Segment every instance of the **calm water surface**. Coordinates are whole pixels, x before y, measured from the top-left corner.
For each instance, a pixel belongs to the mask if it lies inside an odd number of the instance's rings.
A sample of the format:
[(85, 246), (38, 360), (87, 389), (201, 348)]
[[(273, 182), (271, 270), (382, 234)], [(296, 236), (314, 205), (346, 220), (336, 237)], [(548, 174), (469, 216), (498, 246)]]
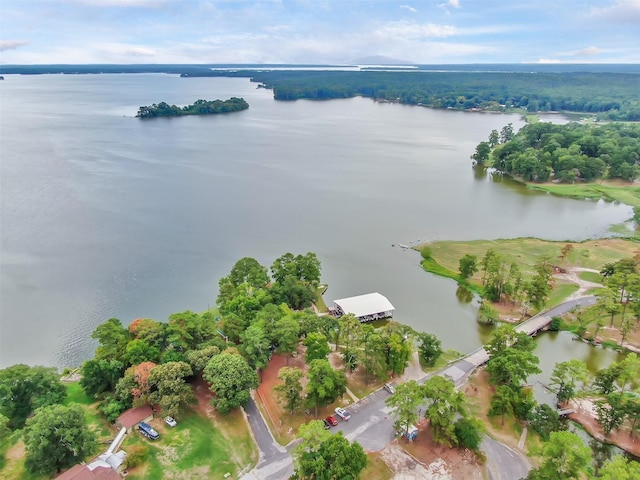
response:
[[(632, 209), (611, 203), (568, 200), (529, 191), (514, 183), (474, 174), (469, 157), (478, 142), (510, 121), (517, 128), (523, 124), (519, 116), (442, 111), (391, 104), (380, 104), (361, 98), (323, 102), (274, 102), (271, 93), (244, 79), (205, 78), (185, 79), (168, 75), (78, 75), (9, 76), (0, 85), (0, 269), (0, 368), (19, 362), (74, 367), (93, 355), (95, 345), (89, 336), (97, 325), (114, 316), (127, 324), (137, 316), (165, 320), (169, 314), (188, 309), (200, 311), (215, 303), (218, 282), (241, 256), (252, 256), (268, 267), (282, 253), (316, 252), (323, 265), (323, 280), (329, 284), (327, 300), (377, 291), (387, 296), (396, 308), (396, 319), (441, 338), (445, 347), (465, 351), (478, 347), (485, 335), (475, 321), (476, 305), (457, 302), (455, 283), (421, 272), (418, 253), (390, 245), (437, 239), (465, 239), (534, 236), (553, 239), (580, 239), (604, 233), (609, 225), (629, 219)], [(252, 105), (248, 111), (224, 116), (190, 117), (144, 121), (134, 118), (139, 106), (164, 101), (178, 105), (241, 95)]]

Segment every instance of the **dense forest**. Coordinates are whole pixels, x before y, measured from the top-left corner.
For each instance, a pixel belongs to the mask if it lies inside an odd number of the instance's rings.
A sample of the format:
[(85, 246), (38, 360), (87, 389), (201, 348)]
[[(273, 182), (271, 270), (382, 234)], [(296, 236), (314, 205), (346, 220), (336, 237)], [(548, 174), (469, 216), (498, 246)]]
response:
[[(274, 91), (274, 98), (278, 100), (346, 98), (357, 96), (421, 106), (467, 110), (510, 111), (516, 109), (534, 112), (557, 111), (589, 113), (596, 114), (599, 119), (615, 121), (640, 121), (640, 76), (636, 65), (540, 65), (536, 64), (498, 65), (419, 65), (403, 71), (384, 71), (368, 68), (357, 70), (318, 70), (323, 66), (259, 65), (209, 65), (205, 64), (179, 65), (161, 64), (97, 65), (0, 65), (0, 73), (30, 75), (42, 74), (149, 73), (177, 74), (184, 78), (221, 76), (246, 78)], [(284, 70), (288, 67), (299, 68), (312, 67), (316, 70)]]
[(200, 99), (191, 105), (180, 107), (163, 102), (149, 106), (141, 106), (138, 111), (136, 117), (143, 118), (168, 117), (172, 116), (199, 115), (226, 113), (244, 110), (249, 108), (249, 104), (242, 98), (233, 97), (228, 100), (223, 101), (219, 100), (209, 101)]
[(209, 71), (196, 70), (183, 73), (182, 77), (197, 76), (226, 76), (247, 77), (274, 91), (274, 99), (279, 100), (348, 98), (361, 95), (374, 99), (429, 107), (468, 110), (506, 111), (521, 109), (532, 112), (561, 111), (594, 113), (600, 119), (615, 120), (640, 121), (640, 101), (637, 94), (640, 89), (640, 75), (611, 73), (543, 73), (406, 71), (400, 72), (376, 71)]
[(543, 182), (553, 179), (568, 183), (583, 181), (588, 182), (601, 178), (618, 179), (632, 181), (640, 176), (640, 125), (615, 123), (602, 125), (571, 123), (564, 125), (557, 125), (545, 122), (540, 122), (527, 125), (514, 134), (510, 125), (503, 128), (501, 132), (492, 131), (487, 142), (480, 142), (471, 158), (481, 166), (487, 162), (499, 172), (521, 177), (526, 181)]

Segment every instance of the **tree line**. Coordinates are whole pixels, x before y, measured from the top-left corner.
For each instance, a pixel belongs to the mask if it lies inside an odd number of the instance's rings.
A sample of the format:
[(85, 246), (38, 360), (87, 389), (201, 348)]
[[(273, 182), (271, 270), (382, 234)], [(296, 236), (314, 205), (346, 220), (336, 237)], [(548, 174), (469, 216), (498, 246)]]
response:
[(249, 108), (249, 104), (242, 98), (233, 97), (227, 100), (217, 100), (209, 101), (200, 99), (190, 105), (182, 107), (174, 105), (170, 105), (165, 102), (161, 102), (150, 106), (140, 106), (136, 117), (146, 119), (160, 117), (169, 117), (191, 115), (202, 115), (228, 113), (244, 110)]
[(351, 72), (339, 71), (232, 71), (192, 69), (185, 69), (183, 77), (215, 76), (248, 77), (273, 91), (275, 100), (317, 99), (321, 100), (359, 96), (400, 103), (438, 108), (467, 110), (472, 109), (507, 112), (516, 109), (532, 112), (560, 111), (593, 113), (602, 119), (622, 121), (640, 121), (640, 100), (636, 97), (640, 87), (640, 75), (623, 73), (567, 72), (562, 73), (482, 72), (443, 72), (423, 71), (401, 72), (366, 71)]
[(490, 133), (488, 141), (480, 142), (471, 157), (478, 166), (491, 166), (498, 172), (519, 177), (531, 182), (545, 182), (551, 180), (556, 180), (567, 183), (590, 182), (602, 178), (632, 181), (640, 175), (640, 126), (636, 124), (611, 123), (602, 125), (573, 123), (558, 125), (547, 122), (529, 123), (514, 134), (511, 123), (504, 127), (500, 133), (496, 129)]

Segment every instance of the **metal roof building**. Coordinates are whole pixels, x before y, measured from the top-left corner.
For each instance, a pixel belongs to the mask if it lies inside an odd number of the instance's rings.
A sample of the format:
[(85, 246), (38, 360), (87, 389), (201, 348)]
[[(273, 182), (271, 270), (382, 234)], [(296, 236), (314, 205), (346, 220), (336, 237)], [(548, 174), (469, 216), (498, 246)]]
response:
[(395, 309), (386, 297), (376, 292), (363, 295), (334, 300), (335, 308), (336, 313), (340, 316), (349, 313), (353, 314), (362, 322), (366, 322), (380, 319), (393, 317), (393, 312)]

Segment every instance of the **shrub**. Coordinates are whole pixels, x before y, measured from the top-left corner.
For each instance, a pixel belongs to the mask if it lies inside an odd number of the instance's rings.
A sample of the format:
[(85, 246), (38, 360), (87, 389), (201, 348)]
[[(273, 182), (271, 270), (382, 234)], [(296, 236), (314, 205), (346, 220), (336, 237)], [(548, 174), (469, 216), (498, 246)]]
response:
[(145, 462), (149, 454), (148, 446), (139, 444), (137, 445), (133, 445), (127, 448), (126, 464), (128, 468), (133, 468)]
[(421, 248), (420, 252), (423, 259), (430, 259), (432, 256), (432, 248), (429, 246), (425, 246)]
[(549, 329), (551, 331), (559, 331), (562, 323), (562, 319), (560, 317), (554, 316), (553, 318), (552, 316), (552, 321), (550, 322)]

